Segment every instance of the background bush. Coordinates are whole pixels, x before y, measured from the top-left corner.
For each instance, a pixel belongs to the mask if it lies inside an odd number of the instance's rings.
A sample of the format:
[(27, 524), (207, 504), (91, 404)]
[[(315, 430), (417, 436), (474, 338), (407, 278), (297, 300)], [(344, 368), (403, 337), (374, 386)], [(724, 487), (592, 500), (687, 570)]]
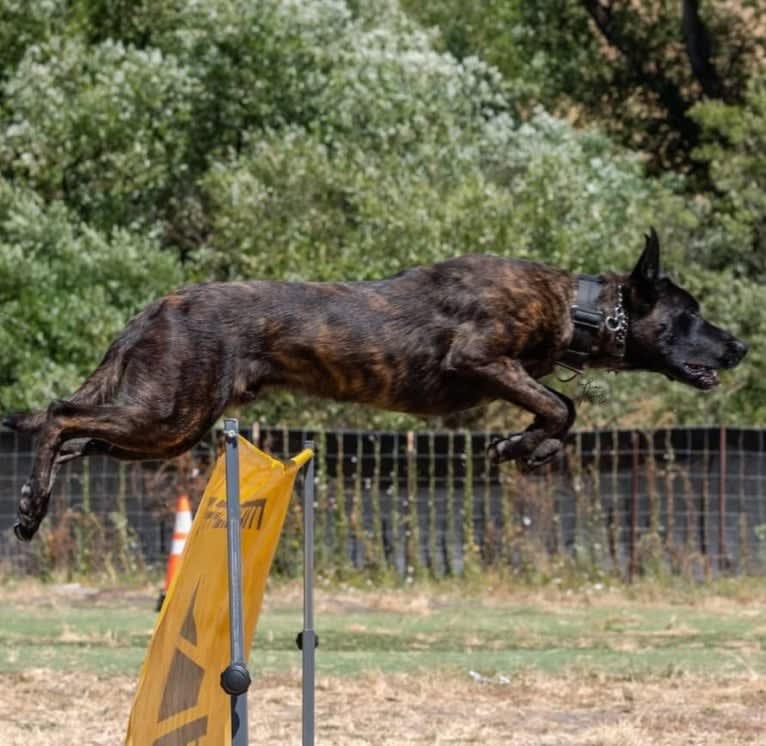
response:
[[(582, 424), (693, 422), (762, 423), (766, 402), (763, 382), (764, 292), (764, 85), (758, 61), (760, 39), (705, 5), (703, 19), (719, 43), (713, 63), (721, 65), (738, 42), (744, 53), (725, 80), (732, 95), (708, 96), (677, 53), (667, 75), (683, 89), (689, 116), (698, 134), (694, 143), (653, 124), (663, 112), (642, 87), (604, 51), (583, 4), (482, 3), (469, 6), (445, 0), (426, 6), (382, 0), (215, 0), (143, 2), (47, 0), (28, 9), (16, 0), (0, 2), (0, 407), (35, 406), (70, 392), (98, 362), (112, 336), (147, 300), (181, 283), (217, 278), (368, 279), (461, 253), (484, 252), (538, 259), (576, 271), (629, 270), (641, 250), (644, 232), (654, 224), (664, 241), (667, 270), (699, 293), (710, 316), (745, 336), (754, 348), (747, 362), (714, 393), (704, 396), (650, 375), (596, 376), (608, 400), (583, 407)], [(280, 393), (242, 414), (274, 423), (379, 426), (436, 424)], [(676, 6), (658, 2), (657, 14), (620, 16), (625, 38), (659, 59), (682, 48)], [(512, 428), (520, 413), (509, 407), (493, 407), (449, 422)], [(612, 106), (607, 117), (597, 100)], [(576, 396), (579, 382), (566, 385)]]

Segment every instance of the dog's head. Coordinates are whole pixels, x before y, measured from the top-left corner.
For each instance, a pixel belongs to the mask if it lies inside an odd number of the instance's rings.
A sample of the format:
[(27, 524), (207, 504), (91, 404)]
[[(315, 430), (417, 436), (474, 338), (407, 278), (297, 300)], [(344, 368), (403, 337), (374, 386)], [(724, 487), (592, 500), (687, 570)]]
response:
[(627, 367), (662, 373), (671, 379), (702, 389), (711, 389), (719, 383), (718, 370), (735, 368), (749, 350), (746, 344), (731, 334), (705, 320), (701, 315), (699, 304), (693, 296), (660, 272), (660, 243), (654, 228), (646, 239), (645, 248), (625, 286), (625, 302), (630, 320), (630, 324), (625, 353)]

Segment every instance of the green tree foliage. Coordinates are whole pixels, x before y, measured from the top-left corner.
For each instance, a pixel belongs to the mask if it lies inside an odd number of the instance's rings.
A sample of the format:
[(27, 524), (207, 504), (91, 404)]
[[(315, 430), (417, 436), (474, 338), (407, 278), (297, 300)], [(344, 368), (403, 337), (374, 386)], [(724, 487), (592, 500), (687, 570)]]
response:
[(104, 353), (114, 333), (145, 303), (182, 279), (178, 264), (172, 256), (159, 248), (157, 239), (117, 229), (107, 235), (79, 221), (60, 202), (47, 204), (35, 193), (0, 180), (0, 409), (34, 406), (73, 391)]
[(0, 5), (0, 81), (10, 76), (27, 49), (47, 37), (51, 30), (65, 22), (66, 4), (63, 0), (42, 0), (38, 2), (30, 3), (25, 0), (1, 0)]
[[(478, 4), (435, 3), (433, 7), (453, 8), (470, 33), (463, 48), (438, 48), (435, 35), (403, 12), (394, 0), (199, 0), (42, 2), (23, 19), (19, 0), (0, 0), (0, 19), (19, 20), (16, 38), (2, 25), (0, 117), (0, 405), (36, 405), (71, 391), (98, 362), (110, 338), (142, 303), (181, 282), (217, 278), (361, 279), (385, 276), (413, 264), (475, 251), (543, 260), (575, 271), (630, 270), (650, 223), (658, 227), (667, 247), (667, 264), (706, 296), (717, 296), (719, 276), (688, 261), (708, 257), (715, 240), (724, 245), (733, 228), (711, 239), (713, 201), (687, 199), (683, 179), (670, 173), (660, 178), (646, 176), (644, 160), (597, 129), (581, 130), (529, 102), (554, 102), (562, 90), (600, 81), (605, 64), (590, 69), (583, 63), (599, 49), (584, 15), (572, 15), (556, 37), (539, 34), (538, 57), (523, 58), (535, 42), (531, 5), (486, 3), (504, 23), (481, 45), (470, 44), (475, 26), (492, 31)], [(648, 422), (661, 420), (671, 403), (677, 420), (752, 421), (766, 401), (752, 368), (743, 368), (719, 394), (703, 397), (651, 376), (614, 380), (610, 403), (587, 411), (594, 419), (630, 415)], [(402, 418), (372, 415), (364, 410), (282, 396), (259, 404), (254, 414), (273, 421), (326, 422), (349, 425), (403, 423)], [(766, 325), (755, 301), (763, 291), (726, 264), (728, 294), (718, 316), (758, 340)], [(556, 77), (546, 76), (559, 43), (562, 57), (571, 55)], [(509, 427), (507, 407), (492, 422)], [(544, 2), (537, 11), (556, 15)]]
[(705, 102), (696, 107), (693, 113), (706, 135), (706, 140), (698, 151), (699, 156), (710, 162), (712, 176), (717, 192), (710, 198), (712, 218), (706, 237), (706, 264), (715, 269), (731, 268), (737, 275), (751, 278), (761, 284), (766, 283), (766, 76), (751, 81), (744, 106), (737, 106), (715, 101)]
[[(697, 218), (668, 187), (643, 177), (639, 160), (615, 149), (608, 139), (596, 133), (579, 134), (563, 122), (541, 113), (524, 126), (516, 128), (510, 119), (501, 116), (488, 122), (482, 138), (471, 147), (456, 141), (417, 146), (414, 155), (397, 145), (382, 152), (366, 151), (357, 144), (337, 141), (330, 151), (316, 135), (293, 129), (258, 138), (236, 158), (215, 165), (205, 182), (215, 221), (211, 239), (199, 260), (200, 276), (238, 277), (257, 276), (330, 279), (349, 277), (368, 279), (394, 273), (416, 262), (440, 260), (459, 253), (497, 253), (537, 259), (593, 273), (606, 266), (629, 270), (641, 245), (642, 228), (651, 222), (667, 228), (667, 238), (683, 234)], [(412, 169), (415, 157), (422, 165)]]
[(514, 83), (522, 104), (531, 100), (583, 122), (596, 122), (628, 147), (643, 150), (656, 169), (675, 168), (704, 175), (705, 163), (694, 158), (702, 131), (689, 110), (702, 99), (734, 104), (742, 101), (751, 72), (761, 66), (766, 48), (766, 31), (759, 20), (763, 3), (753, 0), (724, 4), (694, 0), (649, 0), (640, 3), (608, 2), (604, 0), (542, 0), (532, 3), (521, 0), (495, 0), (479, 3), (464, 3), (459, 0), (439, 0), (427, 3), (403, 0), (405, 6), (417, 17), (440, 30), (443, 45), (459, 57), (480, 53)]
[(30, 187), (47, 200), (62, 200), (93, 226), (106, 230), (115, 225), (148, 229), (161, 219), (186, 178), (186, 131), (192, 118), (191, 101), (201, 87), (177, 61), (158, 50), (138, 50), (110, 40), (91, 47), (78, 38), (55, 37), (29, 49), (5, 87), (6, 106), (9, 112), (0, 149), (0, 159), (13, 182)]

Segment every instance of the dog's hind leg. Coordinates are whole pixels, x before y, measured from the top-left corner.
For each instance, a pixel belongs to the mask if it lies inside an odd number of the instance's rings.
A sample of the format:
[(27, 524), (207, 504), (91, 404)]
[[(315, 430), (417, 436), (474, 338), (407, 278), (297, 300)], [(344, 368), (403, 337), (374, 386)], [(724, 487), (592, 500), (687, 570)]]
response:
[[(123, 460), (131, 460), (136, 461), (147, 460), (158, 457), (154, 452), (146, 451), (130, 451), (117, 448), (106, 442), (90, 439), (70, 449), (61, 448), (57, 451), (50, 469), (47, 482), (47, 488), (43, 490), (40, 504), (44, 506), (40, 520), (44, 517), (55, 480), (60, 469), (66, 463), (92, 455), (108, 455)], [(30, 508), (29, 500), (34, 493), (32, 479), (22, 487), (22, 499), (19, 505), (20, 514)], [(34, 530), (31, 534), (21, 519), (14, 527), (17, 537), (24, 540), (30, 540), (34, 534)]]
[(63, 447), (58, 450), (51, 467), (48, 482), (47, 493), (51, 494), (59, 469), (65, 464), (81, 458), (93, 455), (107, 455), (122, 460), (135, 461), (150, 460), (157, 457), (154, 453), (149, 451), (138, 452), (118, 448), (108, 443), (92, 439), (88, 439), (73, 447)]
[(34, 434), (41, 427), (45, 420), (46, 414), (46, 410), (38, 410), (29, 412), (15, 412), (4, 416), (1, 423), (6, 427), (16, 432)]
[(150, 460), (156, 458), (153, 452), (146, 450), (141, 452), (135, 451), (130, 451), (116, 447), (104, 441), (93, 439), (81, 440), (76, 446), (66, 445), (59, 450), (54, 462), (54, 467), (85, 457), (96, 455), (110, 456), (122, 460), (133, 461)]
[[(99, 366), (66, 401), (76, 404), (102, 404), (108, 401), (118, 383), (119, 374), (115, 372), (115, 360), (119, 353), (117, 345), (112, 345)], [(49, 408), (45, 409), (22, 412), (16, 412), (5, 415), (2, 420), (3, 425), (16, 432), (34, 435), (44, 426), (48, 417)]]
[(90, 405), (76, 404), (69, 401), (61, 401), (52, 403), (48, 409), (45, 422), (39, 430), (36, 453), (31, 476), (23, 488), (18, 507), (19, 520), (14, 528), (18, 538), (28, 541), (32, 538), (47, 511), (53, 480), (58, 467), (68, 459), (88, 455), (88, 442), (83, 448), (60, 453), (65, 442), (79, 437), (105, 444), (89, 448), (121, 458), (167, 458), (180, 454), (195, 444), (214, 423), (223, 410), (223, 403), (214, 410), (201, 411), (187, 410), (174, 417), (166, 417), (143, 405)]

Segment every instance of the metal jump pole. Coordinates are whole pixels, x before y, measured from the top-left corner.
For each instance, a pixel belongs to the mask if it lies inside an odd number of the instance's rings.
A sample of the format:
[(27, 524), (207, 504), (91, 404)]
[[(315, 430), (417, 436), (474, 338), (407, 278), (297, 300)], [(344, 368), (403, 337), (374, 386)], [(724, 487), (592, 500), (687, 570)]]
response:
[(221, 675), (221, 685), (225, 692), (231, 696), (232, 746), (248, 746), (247, 692), (251, 679), (244, 657), (244, 633), (243, 629), (240, 515), (238, 430), (238, 421), (234, 419), (224, 419), (227, 518), (229, 607), (231, 662)]
[(302, 653), (302, 746), (313, 746), (315, 734), (315, 650), (319, 642), (313, 626), (314, 560), (314, 511), (315, 489), (314, 485), (315, 465), (315, 456), (314, 441), (307, 440), (304, 444), (304, 449), (310, 449), (314, 454), (307, 464), (304, 474), (303, 507), (304, 528), (303, 629), (296, 641)]
[[(252, 681), (244, 659), (242, 596), (238, 433), (237, 419), (224, 419), (227, 512), (227, 535), (231, 664), (221, 673), (221, 687), (231, 696), (232, 746), (248, 746), (247, 690)], [(295, 640), (302, 653), (302, 746), (313, 746), (315, 735), (315, 650), (320, 641), (313, 628), (314, 561), (314, 507), (315, 495), (314, 480), (315, 470), (314, 461), (315, 455), (313, 441), (306, 441), (304, 447), (314, 453), (307, 465), (304, 475), (303, 505), (304, 519), (304, 599), (303, 629)]]

